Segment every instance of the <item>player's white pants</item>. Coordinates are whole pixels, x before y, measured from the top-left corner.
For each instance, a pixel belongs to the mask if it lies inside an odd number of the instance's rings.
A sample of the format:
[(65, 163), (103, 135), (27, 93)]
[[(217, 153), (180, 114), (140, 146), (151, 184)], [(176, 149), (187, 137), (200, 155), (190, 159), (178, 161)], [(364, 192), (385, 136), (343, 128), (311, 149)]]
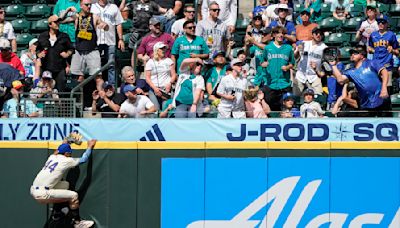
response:
[(78, 199), (78, 195), (75, 191), (68, 190), (70, 184), (66, 181), (60, 181), (55, 187), (51, 189), (47, 189), (46, 187), (40, 186), (31, 186), (31, 188), (30, 192), (34, 199), (41, 203), (49, 203), (70, 202), (75, 201)]

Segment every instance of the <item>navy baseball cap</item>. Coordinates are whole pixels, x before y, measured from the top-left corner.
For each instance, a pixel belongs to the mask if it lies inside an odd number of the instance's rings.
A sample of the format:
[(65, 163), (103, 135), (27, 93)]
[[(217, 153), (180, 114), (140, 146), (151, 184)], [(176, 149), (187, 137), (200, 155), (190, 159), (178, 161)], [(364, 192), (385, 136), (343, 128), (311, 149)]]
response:
[(70, 145), (68, 143), (65, 143), (61, 144), (58, 148), (58, 150), (57, 148), (59, 154), (72, 153), (72, 149)]
[(225, 57), (225, 52), (221, 51), (215, 51), (212, 56), (213, 60), (214, 59), (218, 56), (223, 55), (221, 56)]
[(378, 24), (381, 23), (388, 23), (389, 20), (387, 16), (382, 16), (384, 17), (377, 17), (376, 20)]
[(305, 90), (303, 95), (314, 95), (314, 90), (309, 88)]
[(288, 92), (286, 93), (282, 96), (282, 100), (285, 101), (290, 99), (295, 100), (294, 97), (294, 95), (292, 93)]

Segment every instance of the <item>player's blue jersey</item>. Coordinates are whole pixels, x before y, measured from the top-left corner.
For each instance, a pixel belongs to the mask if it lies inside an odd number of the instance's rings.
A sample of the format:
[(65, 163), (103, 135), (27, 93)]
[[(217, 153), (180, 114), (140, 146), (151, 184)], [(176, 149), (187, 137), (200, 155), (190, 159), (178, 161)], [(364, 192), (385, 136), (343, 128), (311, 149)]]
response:
[(375, 108), (379, 106), (383, 103), (383, 99), (379, 97), (381, 90), (382, 83), (379, 78), (379, 71), (385, 67), (378, 62), (369, 60), (365, 60), (359, 68), (352, 68), (344, 72), (344, 75), (349, 78), (349, 80), (353, 81), (358, 92), (360, 103), (361, 108), (365, 109), (366, 108)]
[(399, 48), (399, 44), (397, 40), (396, 36), (392, 31), (388, 31), (383, 34), (380, 34), (379, 31), (376, 31), (371, 34), (369, 41), (369, 46), (373, 48), (374, 48), (373, 60), (378, 61), (378, 62), (386, 67), (386, 69), (390, 70), (393, 66), (393, 55), (387, 51), (388, 46), (392, 46), (394, 50), (395, 49)]

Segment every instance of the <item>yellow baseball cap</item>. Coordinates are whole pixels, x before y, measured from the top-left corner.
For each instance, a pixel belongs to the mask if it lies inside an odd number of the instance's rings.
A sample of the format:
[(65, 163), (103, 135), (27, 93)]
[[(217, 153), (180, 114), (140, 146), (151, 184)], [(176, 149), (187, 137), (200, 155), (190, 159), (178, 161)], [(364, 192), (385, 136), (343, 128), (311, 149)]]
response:
[(16, 80), (12, 82), (12, 86), (13, 88), (18, 90), (19, 89), (23, 87), (23, 85), (21, 81), (17, 80)]

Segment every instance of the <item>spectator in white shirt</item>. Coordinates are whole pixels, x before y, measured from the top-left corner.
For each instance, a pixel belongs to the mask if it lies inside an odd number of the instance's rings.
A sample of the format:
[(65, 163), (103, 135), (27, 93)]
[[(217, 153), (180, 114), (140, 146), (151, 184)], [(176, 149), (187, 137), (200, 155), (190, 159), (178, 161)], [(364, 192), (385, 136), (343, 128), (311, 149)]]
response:
[(238, 0), (219, 0), (213, 1), (207, 0), (203, 0), (201, 10), (202, 14), (202, 18), (203, 20), (208, 17), (209, 13), (209, 6), (213, 5), (214, 3), (218, 4), (220, 8), (219, 10), (220, 12), (218, 18), (222, 20), (228, 27), (228, 31), (232, 34), (235, 30), (235, 28), (237, 17), (237, 4)]
[(5, 21), (5, 14), (6, 14), (5, 10), (3, 6), (0, 6), (0, 38), (3, 37), (7, 39), (11, 42), (12, 50), (15, 54), (17, 51), (17, 45), (16, 38), (12, 24), (9, 22)]
[(178, 20), (174, 22), (173, 26), (172, 24), (171, 33), (172, 37), (175, 39), (178, 37), (183, 36), (185, 35), (185, 31), (183, 27), (184, 22), (188, 21), (193, 21), (196, 13), (195, 8), (191, 5), (186, 5), (184, 11), (184, 15), (185, 17)]
[(150, 100), (149, 98), (143, 95), (138, 95), (136, 91), (136, 87), (130, 84), (127, 84), (123, 89), (123, 91), (125, 95), (128, 99), (123, 102), (119, 111), (119, 113), (118, 117), (121, 118), (127, 118), (125, 117), (135, 118), (148, 117), (155, 113), (156, 109), (154, 105)]

